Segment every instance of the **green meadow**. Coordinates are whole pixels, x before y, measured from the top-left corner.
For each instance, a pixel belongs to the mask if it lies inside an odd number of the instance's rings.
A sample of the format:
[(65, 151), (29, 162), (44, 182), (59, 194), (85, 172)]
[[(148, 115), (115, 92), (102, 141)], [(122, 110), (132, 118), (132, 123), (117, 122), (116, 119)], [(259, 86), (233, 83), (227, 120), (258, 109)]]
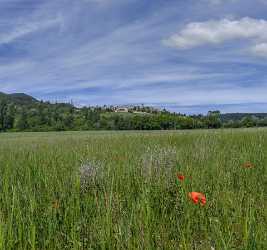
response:
[[(267, 129), (248, 129), (232, 130), (219, 130), (170, 131), (140, 132), (88, 132), (12, 133), (0, 134), (0, 249), (180, 249), (184, 250), (199, 249), (243, 249), (266, 249), (267, 243), (267, 180), (266, 176), (267, 158)], [(206, 205), (196, 204), (188, 197), (188, 192), (202, 192), (206, 198)], [(177, 173), (185, 177), (184, 181), (177, 179)]]

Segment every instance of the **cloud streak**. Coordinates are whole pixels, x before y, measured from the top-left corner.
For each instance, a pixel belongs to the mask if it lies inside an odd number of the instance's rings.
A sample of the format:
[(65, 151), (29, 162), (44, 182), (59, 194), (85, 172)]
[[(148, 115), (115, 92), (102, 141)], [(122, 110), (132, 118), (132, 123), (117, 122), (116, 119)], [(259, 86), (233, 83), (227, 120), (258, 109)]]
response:
[[(235, 103), (249, 103), (264, 102), (267, 97), (266, 51), (267, 37), (267, 17), (264, 11), (267, 7), (264, 3), (255, 4), (252, 12), (251, 1), (222, 1), (211, 4), (209, 0), (167, 1), (157, 0), (153, 1), (91, 0), (73, 1), (69, 0), (53, 1), (17, 0), (12, 2), (0, 0), (0, 91), (9, 92), (26, 92), (41, 99), (50, 100), (74, 101), (78, 104), (94, 105), (99, 104), (152, 103), (175, 103), (180, 105), (205, 105)], [(169, 47), (161, 43), (166, 37)]]
[(45, 29), (60, 25), (62, 22), (61, 18), (59, 17), (56, 18), (51, 20), (40, 21), (38, 22), (33, 22), (22, 25), (20, 25), (13, 30), (9, 32), (4, 34), (0, 34), (0, 44), (7, 44), (15, 41), (19, 39), (35, 32), (40, 32)]

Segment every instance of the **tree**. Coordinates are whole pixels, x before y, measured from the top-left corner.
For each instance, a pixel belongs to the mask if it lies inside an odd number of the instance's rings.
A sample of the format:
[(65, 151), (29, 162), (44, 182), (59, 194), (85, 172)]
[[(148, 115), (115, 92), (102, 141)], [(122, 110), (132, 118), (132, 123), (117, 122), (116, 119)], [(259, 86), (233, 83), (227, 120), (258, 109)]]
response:
[(256, 125), (256, 121), (250, 116), (246, 116), (248, 117), (243, 118), (241, 121), (242, 126), (245, 127), (252, 127)]
[(0, 131), (5, 131), (6, 129), (5, 122), (7, 114), (7, 102), (5, 100), (1, 100), (3, 101), (0, 101)]
[(220, 116), (220, 114), (221, 116), (220, 111), (209, 111), (206, 117), (206, 124), (207, 128), (220, 128), (222, 124), (221, 121)]
[(13, 128), (14, 127), (15, 115), (15, 106), (13, 104), (9, 104), (6, 111), (6, 115), (4, 121), (4, 125), (5, 129), (7, 129), (8, 130)]
[(15, 120), (15, 123), (14, 128), (19, 131), (23, 131), (28, 129), (29, 127), (27, 116), (27, 114), (25, 110), (26, 109), (23, 109), (20, 114), (19, 114)]

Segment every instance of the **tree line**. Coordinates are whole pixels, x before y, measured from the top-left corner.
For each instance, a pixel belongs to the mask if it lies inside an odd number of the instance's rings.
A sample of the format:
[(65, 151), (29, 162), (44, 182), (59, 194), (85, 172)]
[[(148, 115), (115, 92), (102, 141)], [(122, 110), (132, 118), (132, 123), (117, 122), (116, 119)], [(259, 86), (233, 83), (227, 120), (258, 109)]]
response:
[(95, 107), (88, 107), (78, 108), (70, 104), (59, 103), (53, 104), (46, 102), (34, 102), (23, 105), (10, 102), (4, 100), (0, 100), (0, 132), (25, 131), (55, 131), (78, 130), (157, 130), (180, 129), (229, 128), (254, 127), (256, 126), (260, 127), (267, 126), (267, 117), (255, 117), (250, 115), (237, 119), (234, 117), (224, 119), (222, 114), (218, 111), (211, 111), (206, 115), (198, 115), (190, 116), (182, 114), (172, 113), (165, 110), (160, 111), (149, 107), (139, 106), (133, 107), (126, 113), (118, 113), (114, 112), (115, 108), (111, 106)]

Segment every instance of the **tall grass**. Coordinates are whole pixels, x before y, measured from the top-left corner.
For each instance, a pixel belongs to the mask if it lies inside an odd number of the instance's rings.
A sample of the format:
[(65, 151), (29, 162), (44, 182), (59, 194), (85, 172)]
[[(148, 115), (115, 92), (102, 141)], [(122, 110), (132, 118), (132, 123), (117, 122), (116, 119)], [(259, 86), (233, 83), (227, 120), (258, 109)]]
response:
[[(242, 130), (191, 131), (177, 132), (96, 132), (38, 133), (4, 134), (0, 135), (0, 249), (189, 249), (267, 249), (267, 221), (266, 200), (267, 130), (261, 129)], [(187, 196), (192, 190), (206, 194), (207, 202), (205, 206), (196, 205)], [(176, 172), (182, 173), (187, 178), (182, 182), (177, 180)], [(253, 168), (243, 168), (244, 162), (252, 162)]]

